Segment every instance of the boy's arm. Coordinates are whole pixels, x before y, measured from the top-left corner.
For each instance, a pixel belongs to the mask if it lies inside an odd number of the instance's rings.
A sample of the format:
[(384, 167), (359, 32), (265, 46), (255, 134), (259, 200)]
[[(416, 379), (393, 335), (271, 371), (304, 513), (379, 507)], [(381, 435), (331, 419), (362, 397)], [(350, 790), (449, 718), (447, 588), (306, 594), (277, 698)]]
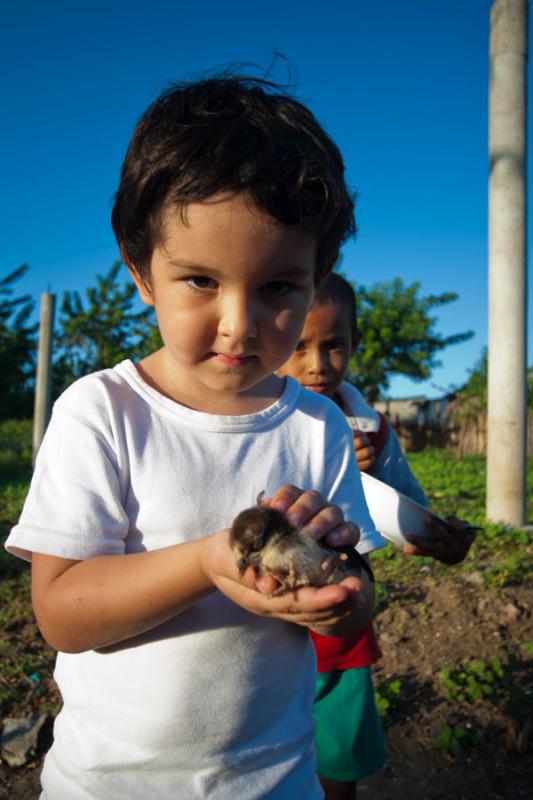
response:
[(387, 434), (384, 444), (373, 465), (369, 471), (371, 475), (404, 494), (416, 502), (424, 506), (428, 506), (428, 500), (422, 488), (415, 477), (409, 465), (396, 434), (387, 422)]
[(32, 557), (32, 597), (34, 610), (42, 635), (53, 648), (66, 652), (79, 652), (111, 645), (144, 632), (166, 621), (212, 591), (214, 587), (201, 567), (211, 536), (200, 540), (142, 553), (112, 556), (99, 556), (82, 561), (77, 561), (36, 553)]
[[(228, 530), (213, 536), (155, 551), (119, 556), (102, 556), (79, 562), (34, 553), (32, 573), (32, 591), (35, 614), (43, 636), (54, 649), (72, 653), (109, 646), (143, 633), (175, 616), (217, 588), (241, 607), (255, 614), (273, 617), (309, 627), (320, 625), (323, 632), (330, 631), (328, 635), (341, 635), (358, 630), (370, 618), (373, 601), (368, 579), (347, 578), (343, 583), (318, 589), (305, 588), (271, 599), (257, 590), (254, 575), (249, 573), (243, 582), (239, 579), (233, 555), (228, 544)], [(360, 593), (365, 598), (363, 607), (358, 599)]]
[[(475, 539), (478, 529), (471, 526), (466, 522), (449, 516), (446, 529), (432, 518), (428, 518), (428, 523), (434, 532), (431, 540), (421, 539), (411, 535), (406, 536), (410, 543), (402, 548), (407, 555), (413, 555), (431, 557), (445, 564), (452, 565), (462, 562), (466, 557)], [(389, 424), (387, 438), (381, 453), (370, 471), (373, 476), (386, 483), (422, 505), (428, 506), (428, 500), (411, 470), (395, 433)]]

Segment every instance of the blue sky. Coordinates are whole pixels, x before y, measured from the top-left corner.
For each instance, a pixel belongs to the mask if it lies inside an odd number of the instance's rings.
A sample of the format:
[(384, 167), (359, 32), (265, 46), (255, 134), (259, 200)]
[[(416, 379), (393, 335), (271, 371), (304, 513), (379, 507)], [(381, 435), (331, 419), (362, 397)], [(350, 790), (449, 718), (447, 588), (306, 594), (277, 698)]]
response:
[[(165, 0), (100, 1), (21, 0), (3, 5), (0, 38), (0, 79), (3, 109), (0, 137), (2, 248), (1, 277), (24, 262), (32, 268), (16, 289), (36, 296), (48, 289), (58, 294), (92, 285), (96, 273), (105, 273), (118, 255), (109, 220), (112, 199), (129, 136), (143, 109), (171, 82), (191, 78), (234, 61), (256, 63), (260, 75), (272, 62), (277, 49), (292, 65), (293, 93), (310, 107), (343, 150), (349, 185), (358, 192), (358, 237), (346, 246), (343, 269), (357, 283), (370, 284), (400, 276), (408, 283), (419, 280), (423, 294), (457, 291), (460, 300), (437, 310), (437, 330), (445, 335), (472, 328), (476, 337), (442, 352), (442, 365), (426, 383), (416, 383), (400, 378), (392, 380), (391, 397), (422, 393), (436, 397), (446, 387), (463, 383), (486, 342), (487, 308), (487, 125), (489, 0), (292, 0), (204, 2), (193, 5)], [(272, 71), (272, 78), (286, 83), (287, 72), (279, 61)]]

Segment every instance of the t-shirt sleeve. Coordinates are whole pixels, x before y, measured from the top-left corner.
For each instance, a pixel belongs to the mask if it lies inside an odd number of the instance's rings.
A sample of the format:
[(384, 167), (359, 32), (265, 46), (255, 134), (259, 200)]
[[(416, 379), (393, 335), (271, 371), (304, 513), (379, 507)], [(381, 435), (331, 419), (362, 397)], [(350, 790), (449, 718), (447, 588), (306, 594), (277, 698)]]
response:
[(420, 504), (427, 507), (428, 501), (425, 494), (410, 468), (397, 436), (389, 424), (386, 440), (376, 461), (371, 470), (373, 476)]
[(124, 554), (129, 524), (124, 508), (116, 456), (110, 444), (102, 433), (63, 409), (56, 407), (38, 454), (32, 480), (19, 522), (12, 530), (6, 542), (6, 549), (13, 554), (31, 561), (31, 553), (36, 552), (70, 559), (81, 560), (100, 555)]
[(352, 433), (342, 415), (334, 439), (335, 444), (326, 458), (326, 483), (330, 488), (325, 494), (327, 500), (341, 508), (347, 521), (356, 523), (360, 530), (360, 538), (356, 548), (359, 553), (364, 554), (376, 549), (386, 546), (387, 542), (376, 529), (369, 513), (354, 450)]

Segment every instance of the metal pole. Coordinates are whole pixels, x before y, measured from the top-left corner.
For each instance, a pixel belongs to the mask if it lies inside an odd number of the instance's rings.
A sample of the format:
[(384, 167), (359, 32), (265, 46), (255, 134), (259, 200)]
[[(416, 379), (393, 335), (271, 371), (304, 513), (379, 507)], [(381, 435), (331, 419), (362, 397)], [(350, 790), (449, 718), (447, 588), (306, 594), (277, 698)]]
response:
[(48, 292), (41, 294), (38, 354), (35, 393), (33, 429), (33, 463), (34, 463), (50, 417), (51, 395), (51, 361), (53, 325), (55, 304), (55, 295)]
[(527, 42), (527, 0), (494, 0), (491, 11), (489, 116), (489, 144), (490, 166), (489, 189), (489, 340), (487, 462), (487, 519), (517, 526), (526, 522), (525, 501), (527, 442), (526, 361), (526, 186), (527, 164), (526, 139), (527, 105), (526, 92)]

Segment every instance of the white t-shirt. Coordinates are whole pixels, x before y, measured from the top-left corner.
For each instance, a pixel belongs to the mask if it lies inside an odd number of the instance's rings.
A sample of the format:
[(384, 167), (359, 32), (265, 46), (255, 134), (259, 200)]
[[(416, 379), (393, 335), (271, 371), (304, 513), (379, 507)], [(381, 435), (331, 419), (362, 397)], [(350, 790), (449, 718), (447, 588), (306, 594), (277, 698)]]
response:
[[(375, 462), (369, 470), (369, 474), (394, 488), (424, 506), (428, 505), (427, 497), (410, 468), (397, 436), (389, 423), (384, 444)], [(338, 393), (345, 407), (349, 410), (349, 414), (354, 420), (353, 424), (359, 431), (373, 433), (379, 431), (382, 423), (379, 413), (366, 402), (357, 388), (345, 381), (339, 388)]]
[[(311, 708), (314, 694), (315, 664), (313, 650), (304, 627), (247, 613), (217, 591), (163, 625), (114, 647), (77, 654), (58, 653), (55, 675), (64, 703), (55, 725), (53, 745), (45, 760), (42, 782), (46, 800), (236, 799), (309, 800), (323, 796), (316, 778)], [(5, 545), (10, 552), (29, 559), (32, 551), (73, 559), (152, 550), (202, 537), (229, 526), (239, 511), (253, 504), (260, 490), (269, 495), (286, 482), (318, 490), (361, 527), (360, 553), (385, 545), (369, 517), (355, 461), (351, 434), (341, 411), (331, 402), (301, 388), (290, 378), (280, 399), (261, 413), (235, 417), (211, 415), (181, 406), (149, 387), (129, 360), (114, 367), (78, 380), (57, 401), (36, 465), (31, 487), (18, 525), (14, 527)]]

